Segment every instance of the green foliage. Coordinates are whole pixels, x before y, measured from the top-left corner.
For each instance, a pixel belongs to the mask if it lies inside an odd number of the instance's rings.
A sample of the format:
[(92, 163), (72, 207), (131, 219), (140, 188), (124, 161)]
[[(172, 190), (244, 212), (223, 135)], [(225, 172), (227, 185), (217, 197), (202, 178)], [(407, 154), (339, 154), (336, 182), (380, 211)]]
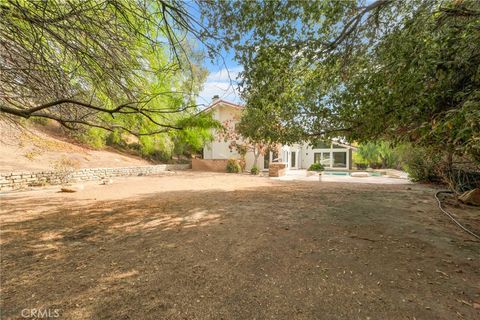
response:
[(400, 156), (399, 154), (400, 150), (399, 147), (393, 147), (392, 144), (385, 141), (381, 141), (379, 144), (378, 152), (381, 165), (384, 168), (398, 168), (399, 166), (399, 160)]
[(433, 152), (431, 148), (416, 147), (412, 147), (406, 150), (402, 155), (402, 161), (404, 164), (404, 170), (408, 173), (411, 180), (421, 182), (425, 182), (438, 181), (439, 172), (439, 168), (442, 162), (442, 158), (437, 152)]
[(236, 144), (236, 149), (238, 153), (242, 159), (246, 159), (245, 158), (248, 152), (248, 147), (244, 144)]
[(227, 161), (227, 165), (226, 169), (228, 173), (240, 173), (242, 170), (238, 160), (236, 159), (230, 159)]
[(369, 142), (362, 144), (358, 147), (357, 151), (354, 156), (354, 162), (361, 165), (368, 164), (372, 168), (398, 168), (399, 164), (399, 152), (398, 148), (394, 148), (390, 143), (383, 141), (379, 142)]
[(308, 171), (324, 171), (325, 169), (325, 168), (322, 164), (318, 163), (313, 163), (308, 169)]
[(369, 165), (371, 165), (377, 163), (379, 159), (379, 153), (378, 149), (379, 149), (377, 144), (372, 142), (368, 142), (370, 143), (363, 144), (358, 147), (357, 152), (358, 156), (362, 159)]
[[(0, 7), (0, 69), (0, 99), (1, 111), (25, 118), (56, 120), (71, 132), (73, 136), (95, 147), (108, 145), (124, 149), (131, 143), (131, 134), (139, 136), (139, 142), (135, 147), (143, 156), (169, 160), (173, 154), (186, 154), (198, 151), (206, 140), (211, 139), (209, 129), (219, 125), (210, 117), (199, 113), (195, 100), (207, 75), (207, 70), (203, 67), (204, 53), (196, 49), (201, 27), (187, 11), (185, 4), (179, 1), (152, 1), (148, 2), (132, 0), (112, 1), (27, 1), (4, 1)], [(111, 132), (103, 133), (101, 128)]]
[[(206, 143), (212, 141), (213, 137), (210, 127), (216, 127), (217, 123), (213, 121), (210, 116), (200, 115), (196, 121), (184, 122), (185, 129), (154, 135), (148, 135), (137, 138), (119, 130), (115, 130), (110, 132), (97, 128), (86, 128), (86, 130), (76, 132), (75, 138), (96, 148), (101, 148), (107, 145), (119, 149), (133, 151), (146, 158), (156, 161), (167, 162), (175, 155), (179, 158), (183, 156), (189, 157), (194, 154), (200, 151)], [(139, 142), (131, 142), (132, 139)]]
[(82, 131), (77, 132), (72, 136), (81, 142), (98, 149), (105, 147), (108, 143), (108, 138), (109, 140), (110, 133), (104, 130), (97, 128), (90, 127)]
[(172, 157), (174, 149), (174, 143), (170, 136), (165, 134), (160, 135), (148, 136), (143, 136), (139, 139), (141, 146), (141, 152), (144, 157), (157, 161), (166, 162)]
[(254, 175), (258, 175), (260, 171), (257, 166), (254, 165), (251, 169), (251, 174)]
[[(458, 1), (454, 0), (436, 1), (413, 0), (407, 1), (359, 1), (305, 1), (221, 2), (207, 7), (204, 11), (214, 29), (227, 37), (226, 46), (235, 48), (237, 58), (244, 67), (242, 86), (242, 96), (248, 105), (244, 122), (257, 121), (263, 124), (255, 134), (270, 141), (289, 143), (320, 137), (325, 138), (342, 136), (348, 140), (364, 143), (377, 140), (390, 141), (396, 144), (412, 142), (422, 147), (433, 147), (436, 153), (446, 150), (459, 156), (468, 155), (480, 163), (480, 34), (480, 2), (475, 0)], [(390, 166), (397, 161), (387, 146), (379, 146), (378, 160), (384, 166)], [(374, 155), (367, 155), (369, 163), (375, 164)]]
[(126, 144), (122, 137), (122, 133), (120, 131), (116, 130), (112, 131), (114, 132), (111, 132), (107, 135), (105, 143), (109, 146), (120, 147), (122, 148), (126, 146)]
[(358, 152), (359, 151), (354, 151), (352, 156), (353, 164), (355, 165), (357, 169), (363, 170), (367, 168), (368, 164), (367, 160), (364, 159)]

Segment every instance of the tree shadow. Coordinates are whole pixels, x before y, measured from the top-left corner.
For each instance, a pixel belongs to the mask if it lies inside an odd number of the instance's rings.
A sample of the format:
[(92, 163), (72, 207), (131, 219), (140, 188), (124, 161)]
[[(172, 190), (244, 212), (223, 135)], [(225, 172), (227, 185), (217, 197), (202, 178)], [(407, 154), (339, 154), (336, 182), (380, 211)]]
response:
[[(369, 263), (368, 272), (386, 273), (380, 281), (391, 280), (392, 275), (384, 270), (408, 268), (411, 261), (394, 258), (401, 239), (430, 249), (433, 255), (441, 250), (428, 242), (404, 235), (404, 225), (394, 225), (415, 217), (406, 209), (393, 209), (395, 204), (405, 202), (405, 193), (374, 186), (359, 190), (340, 188), (332, 191), (329, 187), (303, 183), (228, 191), (218, 190), (161, 192), (126, 199), (102, 201), (72, 200), (67, 197), (21, 198), (2, 203), (2, 314), (7, 318), (18, 318), (24, 308), (60, 309), (62, 317), (68, 319), (246, 319), (271, 317), (309, 319), (325, 315), (355, 316), (357, 311), (343, 307), (358, 300), (388, 318), (397, 316), (372, 297), (377, 296), (394, 303), (398, 294), (395, 290), (385, 293), (377, 284), (379, 278), (369, 277), (364, 263)], [(363, 288), (373, 294), (361, 298), (352, 296), (351, 291)], [(395, 275), (395, 281), (407, 281), (409, 273)], [(391, 200), (378, 203), (378, 197)], [(473, 271), (474, 264), (463, 267)], [(447, 311), (440, 308), (436, 314)], [(466, 293), (474, 287), (466, 287)]]

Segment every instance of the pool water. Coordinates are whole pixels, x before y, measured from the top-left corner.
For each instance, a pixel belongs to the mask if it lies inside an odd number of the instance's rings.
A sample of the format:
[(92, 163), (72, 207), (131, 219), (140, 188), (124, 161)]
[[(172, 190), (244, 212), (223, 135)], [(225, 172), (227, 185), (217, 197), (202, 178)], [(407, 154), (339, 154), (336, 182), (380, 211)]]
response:
[(351, 174), (348, 172), (323, 172), (322, 175), (339, 176), (348, 176)]
[[(325, 171), (321, 174), (323, 175), (330, 176), (350, 176), (350, 172), (338, 171)], [(379, 172), (368, 172), (369, 176), (379, 177), (383, 175)]]

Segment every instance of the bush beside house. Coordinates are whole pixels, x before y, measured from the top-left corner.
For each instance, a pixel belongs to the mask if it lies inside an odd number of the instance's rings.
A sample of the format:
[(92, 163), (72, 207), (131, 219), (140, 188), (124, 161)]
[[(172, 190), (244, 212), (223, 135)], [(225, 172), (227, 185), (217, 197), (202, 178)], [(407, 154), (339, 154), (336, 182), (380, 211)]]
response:
[(235, 159), (229, 159), (227, 163), (227, 165), (226, 169), (228, 173), (238, 173), (242, 172), (242, 168), (240, 163), (239, 160)]
[(314, 163), (309, 167), (308, 171), (315, 171), (319, 172), (320, 171), (324, 171), (325, 169), (325, 168), (322, 164), (318, 163)]

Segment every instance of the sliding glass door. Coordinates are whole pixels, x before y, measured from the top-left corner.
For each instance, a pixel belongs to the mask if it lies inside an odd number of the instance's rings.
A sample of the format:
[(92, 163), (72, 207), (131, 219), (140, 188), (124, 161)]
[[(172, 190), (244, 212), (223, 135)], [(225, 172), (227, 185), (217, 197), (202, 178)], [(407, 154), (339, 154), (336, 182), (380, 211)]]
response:
[(296, 151), (291, 151), (291, 160), (290, 164), (291, 168), (297, 168), (297, 161), (296, 157), (297, 153)]
[(334, 151), (333, 153), (332, 151), (333, 157), (333, 165), (332, 163), (333, 168), (347, 168), (347, 152), (341, 151)]

